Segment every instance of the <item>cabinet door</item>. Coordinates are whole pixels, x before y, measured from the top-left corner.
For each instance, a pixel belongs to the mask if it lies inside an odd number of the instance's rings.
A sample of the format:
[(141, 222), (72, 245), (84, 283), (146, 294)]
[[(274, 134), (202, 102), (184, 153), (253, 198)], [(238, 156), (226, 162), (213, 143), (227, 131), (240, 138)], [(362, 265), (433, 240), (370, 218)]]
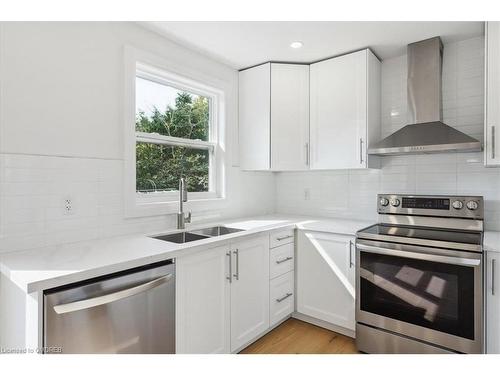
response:
[(270, 170), (270, 78), (270, 62), (262, 65), (239, 72), (239, 137), (240, 159), (240, 168), (247, 170)]
[(341, 169), (366, 167), (367, 117), (367, 50), (357, 52), (320, 62), (310, 65), (310, 121), (311, 143), (311, 169)]
[(230, 353), (230, 286), (228, 278), (229, 274), (229, 246), (222, 246), (189, 256), (178, 258), (176, 264), (177, 277), (176, 284), (176, 353), (202, 354), (213, 353)]
[(486, 288), (487, 307), (486, 322), (487, 349), (487, 353), (500, 354), (500, 283), (499, 279), (500, 265), (500, 253), (492, 252), (487, 252), (487, 269), (486, 273), (487, 277)]
[(355, 255), (354, 237), (348, 236), (306, 231), (299, 231), (298, 237), (297, 254), (297, 311), (304, 314), (351, 330), (355, 329), (355, 269), (354, 265)]
[(277, 64), (272, 63), (271, 68), (271, 166), (273, 170), (299, 170), (308, 168), (309, 154), (309, 65)]
[(500, 22), (487, 22), (486, 27), (486, 86), (485, 101), (486, 105), (485, 122), (485, 164), (488, 166), (500, 166), (500, 143), (499, 139), (500, 123)]
[(255, 338), (269, 328), (269, 240), (267, 235), (257, 237), (237, 243), (232, 246), (233, 274), (231, 288), (231, 351), (235, 351)]

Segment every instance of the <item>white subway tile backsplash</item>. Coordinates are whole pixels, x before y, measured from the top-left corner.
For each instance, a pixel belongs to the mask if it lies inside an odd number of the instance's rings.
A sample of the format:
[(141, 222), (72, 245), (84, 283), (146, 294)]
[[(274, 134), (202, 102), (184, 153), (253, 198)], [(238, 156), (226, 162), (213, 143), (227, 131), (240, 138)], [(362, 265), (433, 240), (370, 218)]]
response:
[[(349, 181), (332, 179), (328, 180), (327, 175), (338, 175), (338, 171), (317, 173), (313, 172), (304, 172), (301, 179), (289, 179), (290, 173), (281, 173), (276, 176), (277, 212), (320, 214), (356, 218), (376, 218), (376, 193), (484, 195), (485, 201), (485, 223), (487, 228), (500, 230), (500, 168), (485, 168), (483, 162), (483, 153), (473, 153), (414, 155), (381, 158), (381, 170), (372, 171), (368, 170), (341, 171), (349, 176)], [(444, 122), (477, 139), (483, 140), (484, 102), (484, 38), (481, 37), (445, 45), (443, 59), (443, 116)], [(383, 61), (382, 66), (381, 108), (382, 138), (399, 129), (407, 123), (406, 93), (406, 55)], [(303, 200), (303, 189), (307, 185), (315, 199)]]

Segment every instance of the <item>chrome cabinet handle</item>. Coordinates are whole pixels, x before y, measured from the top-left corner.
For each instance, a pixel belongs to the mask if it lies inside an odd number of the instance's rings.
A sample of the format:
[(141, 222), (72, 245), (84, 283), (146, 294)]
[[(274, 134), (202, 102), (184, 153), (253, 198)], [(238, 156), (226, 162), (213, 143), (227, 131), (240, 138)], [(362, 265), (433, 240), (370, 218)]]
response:
[(307, 142), (306, 141), (305, 146), (306, 163), (307, 167), (310, 163), (310, 159), (308, 158), (310, 158), (309, 153), (310, 155), (309, 148), (309, 143)]
[(236, 255), (236, 273), (234, 275), (235, 279), (238, 280), (239, 280), (239, 250), (237, 249), (232, 252)]
[(492, 295), (495, 295), (495, 268), (496, 260), (494, 259), (492, 259), (492, 271), (491, 282), (492, 284), (491, 289)]
[(352, 240), (349, 240), (349, 268), (352, 268), (354, 264), (353, 265), (352, 258)]
[(491, 129), (491, 158), (494, 159), (495, 159), (495, 126), (492, 126)]
[(288, 298), (294, 294), (290, 292), (289, 292), (287, 293), (286, 294), (286, 295), (280, 298), (278, 298), (277, 297), (276, 302), (280, 303)]
[(279, 237), (275, 238), (279, 241), (280, 241), (290, 238), (295, 237), (292, 235), (286, 235), (288, 236)]
[(226, 257), (227, 255), (229, 258), (229, 276), (226, 277), (227, 281), (228, 279), (231, 284), (232, 282), (232, 260), (231, 251), (230, 251), (226, 253)]
[(364, 139), (360, 138), (360, 164), (363, 164), (363, 140)]
[(293, 259), (294, 258), (289, 256), (285, 258), (280, 260), (276, 260), (276, 264), (280, 264)]
[(63, 314), (77, 311), (99, 306), (107, 304), (127, 298), (147, 291), (166, 283), (174, 277), (171, 273), (140, 285), (130, 288), (115, 292), (100, 296), (64, 304), (56, 305), (53, 308), (57, 314)]

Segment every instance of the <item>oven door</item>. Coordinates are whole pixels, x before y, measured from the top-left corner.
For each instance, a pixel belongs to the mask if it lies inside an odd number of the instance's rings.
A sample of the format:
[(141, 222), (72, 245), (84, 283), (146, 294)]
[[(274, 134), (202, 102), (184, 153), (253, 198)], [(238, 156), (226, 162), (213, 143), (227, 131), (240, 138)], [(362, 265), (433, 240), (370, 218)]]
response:
[(483, 344), (482, 254), (477, 253), (463, 252), (452, 250), (357, 239), (356, 248), (356, 321), (463, 353), (482, 353)]

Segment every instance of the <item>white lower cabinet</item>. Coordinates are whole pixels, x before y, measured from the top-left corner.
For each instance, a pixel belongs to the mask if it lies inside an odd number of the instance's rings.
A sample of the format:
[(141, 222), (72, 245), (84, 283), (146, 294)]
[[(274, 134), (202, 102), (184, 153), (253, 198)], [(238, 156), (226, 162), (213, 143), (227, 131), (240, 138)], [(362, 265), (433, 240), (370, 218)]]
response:
[(269, 235), (265, 234), (244, 239), (229, 245), (203, 250), (192, 255), (178, 258), (176, 262), (176, 352), (196, 354), (223, 353), (230, 353), (244, 346), (269, 328)]
[(354, 237), (327, 233), (299, 230), (297, 248), (297, 308), (298, 312), (353, 331), (355, 327), (355, 250)]
[(176, 264), (176, 352), (193, 354), (224, 353), (230, 353), (230, 284), (228, 279), (229, 273), (229, 245), (202, 251), (194, 255), (178, 258)]
[(267, 234), (233, 244), (231, 249), (232, 259), (231, 302), (231, 351), (237, 350), (258, 336), (269, 328), (269, 238)]
[(499, 280), (500, 264), (500, 253), (488, 251), (486, 256), (487, 262), (487, 268), (486, 273), (487, 277), (486, 286), (486, 304), (487, 308), (486, 319), (486, 329), (487, 349), (487, 353), (500, 354), (500, 284)]
[(294, 309), (294, 271), (289, 272), (275, 278), (270, 281), (270, 325), (272, 326), (278, 323), (289, 315), (293, 313)]

